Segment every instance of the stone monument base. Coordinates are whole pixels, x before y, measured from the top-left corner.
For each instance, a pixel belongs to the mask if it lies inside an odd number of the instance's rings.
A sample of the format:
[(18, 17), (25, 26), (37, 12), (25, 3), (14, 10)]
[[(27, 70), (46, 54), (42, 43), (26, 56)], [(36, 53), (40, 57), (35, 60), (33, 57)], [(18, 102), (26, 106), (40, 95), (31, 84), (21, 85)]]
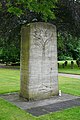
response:
[(41, 92), (43, 93), (39, 92), (41, 93), (37, 92), (39, 93), (34, 92), (34, 94), (32, 90), (32, 95), (30, 92), (29, 95), (25, 95), (24, 93), (24, 95), (20, 93), (19, 96), (28, 100), (28, 101), (39, 100), (50, 98), (52, 98), (54, 96), (59, 96), (59, 92), (57, 90), (56, 94), (55, 92), (53, 93), (52, 91), (46, 92)]

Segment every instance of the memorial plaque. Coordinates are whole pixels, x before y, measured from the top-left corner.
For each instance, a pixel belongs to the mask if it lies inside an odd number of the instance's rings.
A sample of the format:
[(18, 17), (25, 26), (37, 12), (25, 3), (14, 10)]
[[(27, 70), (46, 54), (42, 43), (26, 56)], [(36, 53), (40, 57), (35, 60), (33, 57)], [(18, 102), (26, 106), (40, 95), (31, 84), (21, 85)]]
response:
[(58, 76), (57, 59), (57, 41), (56, 32), (56, 28), (54, 25), (47, 23), (41, 22), (32, 23), (24, 26), (23, 25), (21, 32), (21, 66), (20, 71), (21, 69), (21, 79), (20, 96), (21, 96), (28, 99), (29, 100), (43, 99), (51, 97), (55, 95), (58, 95)]

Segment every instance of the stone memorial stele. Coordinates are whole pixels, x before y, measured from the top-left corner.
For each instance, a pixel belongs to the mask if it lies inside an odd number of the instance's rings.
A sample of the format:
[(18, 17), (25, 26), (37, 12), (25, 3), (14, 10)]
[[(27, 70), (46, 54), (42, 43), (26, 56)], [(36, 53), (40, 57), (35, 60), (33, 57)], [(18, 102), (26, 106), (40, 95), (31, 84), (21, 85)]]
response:
[(58, 89), (58, 75), (57, 58), (57, 42), (56, 31), (56, 27), (53, 25), (49, 23), (41, 22), (34, 22), (36, 23), (31, 23), (23, 26), (21, 30), (21, 59), (20, 64), (21, 62), (20, 71), (20, 77), (21, 81), (20, 88), (20, 96), (29, 100), (37, 100), (42, 99), (49, 98), (55, 95), (58, 95), (59, 90)]

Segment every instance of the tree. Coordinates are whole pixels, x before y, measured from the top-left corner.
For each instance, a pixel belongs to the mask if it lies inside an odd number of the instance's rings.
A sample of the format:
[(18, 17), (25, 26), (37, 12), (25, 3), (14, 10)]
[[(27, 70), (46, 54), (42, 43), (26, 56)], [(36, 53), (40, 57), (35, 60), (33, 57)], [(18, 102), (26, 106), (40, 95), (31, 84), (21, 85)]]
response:
[(49, 0), (51, 1), (46, 0), (42, 1), (43, 0), (1, 0), (0, 5), (0, 36), (1, 38), (5, 38), (5, 39), (7, 38), (13, 40), (19, 37), (20, 35), (20, 30), (22, 25), (28, 23), (36, 21), (46, 21), (48, 19), (53, 19), (55, 17), (53, 13), (54, 3), (55, 5), (56, 0)]
[[(7, 44), (12, 45), (12, 43), (17, 46), (19, 46), (16, 48), (20, 49), (19, 45), (20, 41), (20, 30), (22, 25), (25, 24), (32, 22), (40, 21), (47, 21), (51, 23), (56, 25), (57, 26), (58, 36), (58, 53), (61, 54), (60, 50), (61, 51), (62, 49), (62, 54), (66, 52), (69, 44), (68, 43), (73, 40), (76, 41), (79, 39), (80, 35), (80, 4), (79, 0), (49, 0), (51, 1), (47, 0), (1, 0), (0, 3), (0, 39), (1, 37), (4, 41), (5, 43), (7, 40)], [(72, 40), (68, 37), (70, 35), (72, 35)], [(67, 39), (69, 39), (68, 42), (67, 42)], [(61, 45), (62, 47), (59, 46)], [(1, 38), (0, 40), (1, 42)], [(66, 44), (63, 44), (64, 43)]]
[(76, 35), (76, 37), (80, 37), (80, 0), (58, 0), (58, 2), (57, 2), (55, 11), (56, 21), (55, 21), (59, 32), (65, 32), (63, 33), (67, 32), (67, 34), (70, 34), (75, 37)]
[(13, 63), (18, 62), (20, 61), (20, 47), (19, 46), (21, 45), (17, 44), (20, 42), (16, 41), (12, 41), (7, 39), (2, 40), (4, 39), (0, 39), (0, 44), (1, 42), (0, 47), (0, 60), (2, 63), (6, 63), (6, 65), (11, 62), (15, 62)]
[(54, 18), (53, 9), (55, 7), (54, 3), (55, 4), (57, 0), (49, 0), (51, 1), (47, 0), (3, 0), (5, 1), (1, 0), (1, 6), (2, 8), (6, 8), (8, 11), (9, 12), (14, 14), (18, 16), (20, 16), (22, 14), (26, 14), (26, 11), (30, 11), (31, 12), (36, 13), (42, 16), (43, 20), (45, 20), (45, 22), (48, 18), (53, 19)]
[[(32, 22), (39, 21), (47, 21), (52, 23), (56, 25), (58, 30), (58, 32), (66, 32), (73, 35), (74, 36), (79, 37), (80, 35), (79, 33), (80, 29), (80, 4), (79, 0), (49, 0), (51, 1), (47, 0), (1, 0), (1, 9), (0, 13), (2, 20), (1, 18), (1, 22), (0, 22), (3, 27), (0, 27), (0, 29), (5, 28), (4, 25), (7, 29), (8, 32), (4, 32), (10, 34), (12, 37), (11, 33), (13, 34), (16, 29), (19, 29), (19, 33), (21, 25)], [(0, 36), (2, 34), (1, 32)], [(18, 34), (17, 31), (16, 33)], [(7, 27), (6, 25), (8, 25)], [(1, 31), (3, 31), (2, 29)]]
[(63, 36), (61, 33), (58, 33), (58, 59), (61, 60), (65, 60), (70, 59), (68, 60), (72, 59), (77, 60), (79, 57), (80, 59), (79, 55), (80, 57), (80, 38), (74, 37), (72, 35), (65, 33), (65, 36), (63, 32)]
[[(52, 9), (53, 7), (54, 9), (54, 4), (56, 0), (52, 1), (54, 0), (48, 1), (49, 0), (44, 0), (44, 2), (41, 0), (1, 0), (0, 3), (0, 19), (1, 17), (0, 22), (0, 39), (1, 37), (0, 42), (2, 39), (3, 43), (2, 41), (2, 47), (0, 47), (1, 51), (1, 57), (3, 57), (3, 60), (6, 61), (12, 61), (11, 59), (17, 58), (15, 57), (16, 53), (15, 47), (19, 52), (20, 49), (20, 45), (19, 47), (20, 39), (20, 30), (22, 25), (30, 22), (39, 21), (47, 21), (48, 18), (52, 19), (53, 17), (54, 19), (54, 15)], [(15, 54), (14, 53), (12, 57), (12, 55), (11, 51), (15, 51)], [(13, 45), (14, 47), (12, 47), (12, 43)], [(12, 48), (13, 50), (10, 49)], [(3, 44), (4, 43), (6, 44)]]

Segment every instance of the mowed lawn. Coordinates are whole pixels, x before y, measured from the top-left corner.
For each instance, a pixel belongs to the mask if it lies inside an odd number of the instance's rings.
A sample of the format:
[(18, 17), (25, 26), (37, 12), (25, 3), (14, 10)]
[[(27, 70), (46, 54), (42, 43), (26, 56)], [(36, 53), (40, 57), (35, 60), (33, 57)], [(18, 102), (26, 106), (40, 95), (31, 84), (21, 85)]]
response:
[(74, 62), (74, 66), (72, 70), (71, 67), (71, 60), (68, 60), (67, 63), (67, 67), (66, 65), (63, 69), (63, 63), (66, 61), (58, 61), (59, 65), (59, 72), (64, 73), (77, 74), (79, 74), (80, 76), (80, 69), (77, 65), (75, 60), (72, 62)]
[(20, 90), (20, 70), (15, 69), (17, 70), (13, 69), (8, 69), (0, 68), (0, 94), (8, 93), (11, 92), (15, 92)]
[(0, 99), (0, 120), (80, 120), (80, 107), (68, 108), (70, 109), (63, 110), (59, 112), (52, 113), (45, 115), (37, 117), (35, 117), (24, 111), (20, 109), (14, 105), (13, 105), (10, 103), (9, 103), (6, 101), (2, 99)]
[[(1, 98), (0, 99), (0, 120), (80, 120), (80, 107), (68, 108), (70, 109), (63, 110), (59, 112), (52, 113), (38, 117), (35, 117), (26, 112), (6, 101)], [(0, 69), (0, 94), (3, 94), (11, 92), (19, 92), (20, 88), (20, 70), (6, 69)], [(59, 89), (63, 90), (62, 91), (62, 92), (76, 95), (80, 96), (80, 79), (76, 79), (63, 77), (59, 77)]]
[[(20, 88), (20, 70), (16, 69), (18, 70), (12, 69), (0, 69), (0, 94), (3, 94), (13, 92), (19, 92)], [(70, 78), (59, 76), (59, 89), (63, 90), (62, 91), (62, 92), (71, 94), (75, 95), (80, 96), (80, 79)]]
[(80, 79), (71, 78), (59, 76), (59, 88), (62, 92), (74, 95), (79, 96), (80, 96)]

